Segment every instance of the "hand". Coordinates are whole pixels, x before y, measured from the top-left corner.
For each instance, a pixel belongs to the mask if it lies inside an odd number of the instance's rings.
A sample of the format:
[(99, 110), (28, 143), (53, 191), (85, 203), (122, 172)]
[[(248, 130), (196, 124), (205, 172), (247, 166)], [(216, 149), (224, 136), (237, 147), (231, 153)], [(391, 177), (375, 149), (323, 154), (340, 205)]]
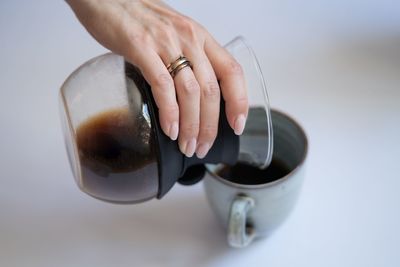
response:
[[(226, 113), (229, 124), (238, 136), (243, 131), (248, 111), (248, 100), (242, 68), (228, 52), (216, 42), (210, 34), (200, 25), (191, 19), (179, 13), (161, 1), (153, 0), (67, 0), (78, 18), (92, 36), (101, 44), (115, 53), (122, 55), (127, 60), (138, 67), (150, 85), (159, 112), (160, 124), (165, 134), (173, 140), (178, 139), (180, 150), (188, 157), (192, 157), (195, 151), (198, 158), (203, 158), (211, 147), (217, 135), (221, 92), (226, 104)], [(193, 69), (187, 67), (178, 72), (173, 79), (165, 66), (176, 60), (180, 55), (184, 55), (191, 61)]]

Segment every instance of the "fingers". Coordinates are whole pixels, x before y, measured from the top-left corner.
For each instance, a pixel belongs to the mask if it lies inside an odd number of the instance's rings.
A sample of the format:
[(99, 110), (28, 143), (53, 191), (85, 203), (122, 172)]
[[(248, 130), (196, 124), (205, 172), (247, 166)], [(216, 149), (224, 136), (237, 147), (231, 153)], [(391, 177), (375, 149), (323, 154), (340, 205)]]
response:
[[(190, 67), (186, 67), (178, 71), (173, 79), (175, 87), (176, 95), (179, 107), (179, 135), (178, 142), (181, 152), (188, 157), (192, 157), (196, 151), (197, 145), (197, 140), (199, 132), (200, 118), (199, 116), (200, 112), (200, 88), (195, 76)], [(169, 44), (161, 49), (160, 49), (159, 54), (163, 64), (163, 68), (167, 70), (166, 65), (173, 62), (182, 54), (180, 45), (174, 41), (173, 34), (166, 32), (165, 44)], [(167, 71), (168, 75), (171, 76)]]
[(205, 51), (214, 69), (216, 75), (220, 83), (221, 91), (226, 104), (226, 113), (229, 124), (237, 135), (239, 135), (243, 133), (248, 112), (248, 108), (247, 89), (242, 68), (233, 57), (210, 36), (206, 39), (205, 46)]
[(203, 50), (197, 49), (199, 50), (193, 50), (185, 51), (185, 54), (191, 59), (193, 67), (193, 72), (200, 86), (200, 124), (199, 133), (197, 141), (196, 156), (199, 158), (204, 158), (213, 144), (217, 135), (218, 128), (220, 101), (220, 89), (213, 69)]
[(134, 61), (141, 69), (145, 78), (151, 85), (154, 98), (159, 109), (161, 127), (166, 135), (175, 140), (179, 137), (178, 143), (181, 152), (190, 158), (195, 152), (198, 158), (204, 158), (214, 143), (217, 134), (219, 117), (220, 89), (216, 78), (220, 79), (221, 90), (226, 103), (226, 111), (228, 122), (238, 136), (243, 132), (248, 112), (247, 92), (242, 68), (229, 53), (212, 39), (207, 39), (204, 50), (195, 48), (185, 49), (184, 53), (192, 62), (193, 70), (187, 67), (179, 71), (173, 80), (165, 65), (173, 55), (178, 53), (169, 51), (166, 55), (161, 55), (153, 50), (145, 51)]
[(165, 134), (173, 140), (177, 139), (179, 131), (179, 109), (175, 92), (174, 81), (157, 53), (150, 49), (145, 51), (136, 57), (134, 62), (136, 63), (141, 70), (144, 77), (151, 86), (152, 93), (157, 106), (159, 110), (159, 118), (161, 127)]
[[(226, 113), (230, 124), (237, 134), (242, 133), (247, 115), (248, 108), (245, 84), (241, 68), (227, 51), (215, 42), (205, 29), (189, 18), (178, 13), (165, 5), (160, 1), (96, 1), (96, 3), (78, 16), (92, 35), (105, 46), (111, 50), (126, 57), (129, 61), (139, 67), (144, 77), (150, 85), (159, 113), (160, 124), (163, 132), (173, 140), (179, 139), (179, 145), (182, 152), (189, 157), (196, 153), (199, 158), (204, 157), (214, 142), (217, 134), (220, 98), (220, 91), (217, 78), (220, 80), (222, 93), (226, 103)], [(181, 69), (173, 80), (165, 66), (177, 58), (182, 52), (192, 63), (194, 69), (187, 68)], [(106, 30), (104, 29), (102, 21), (107, 21)], [(80, 1), (87, 3), (91, 1)]]
[(199, 131), (200, 119), (199, 115), (200, 113), (200, 87), (192, 71), (189, 67), (185, 67), (177, 73), (174, 79), (178, 99), (180, 114), (180, 124), (179, 141), (178, 141), (180, 149), (187, 157), (192, 157), (197, 148), (197, 139)]

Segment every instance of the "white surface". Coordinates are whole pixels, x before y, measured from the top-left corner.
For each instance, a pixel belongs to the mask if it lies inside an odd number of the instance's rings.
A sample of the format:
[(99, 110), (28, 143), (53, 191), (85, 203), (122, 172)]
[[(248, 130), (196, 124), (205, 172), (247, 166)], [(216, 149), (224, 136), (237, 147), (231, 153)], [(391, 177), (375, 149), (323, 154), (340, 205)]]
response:
[(297, 207), (285, 224), (269, 238), (255, 243), (246, 249), (236, 250), (227, 248), (224, 234), (206, 203), (201, 185), (188, 188), (177, 186), (162, 200), (131, 206), (116, 206), (95, 200), (78, 191), (67, 162), (58, 114), (58, 90), (65, 78), (81, 63), (105, 51), (83, 29), (63, 1), (21, 1), (1, 0), (0, 5), (0, 204), (0, 266), (277, 266), (399, 266), (400, 220), (400, 168), (398, 164), (400, 145), (400, 3), (395, 1), (303, 1), (195, 1), (169, 1), (174, 7), (203, 23), (222, 44), (240, 32), (248, 38), (258, 55), (268, 83), (271, 104), (299, 119), (310, 137), (310, 149), (306, 180)]

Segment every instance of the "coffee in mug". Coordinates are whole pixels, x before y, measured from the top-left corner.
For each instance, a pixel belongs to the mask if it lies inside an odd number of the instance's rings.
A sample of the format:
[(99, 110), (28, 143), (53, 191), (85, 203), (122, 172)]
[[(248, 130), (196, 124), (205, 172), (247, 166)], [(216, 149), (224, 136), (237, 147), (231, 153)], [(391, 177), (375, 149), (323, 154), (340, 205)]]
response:
[(206, 164), (207, 171), (204, 181), (204, 186), (208, 200), (212, 209), (227, 232), (228, 244), (233, 247), (243, 247), (249, 245), (255, 238), (267, 236), (283, 223), (294, 207), (299, 194), (304, 175), (305, 163), (308, 147), (308, 141), (303, 129), (294, 119), (280, 112), (272, 110), (272, 118), (274, 145), (272, 161), (269, 167), (265, 169), (261, 169), (241, 163), (231, 166), (220, 164), (216, 165)]

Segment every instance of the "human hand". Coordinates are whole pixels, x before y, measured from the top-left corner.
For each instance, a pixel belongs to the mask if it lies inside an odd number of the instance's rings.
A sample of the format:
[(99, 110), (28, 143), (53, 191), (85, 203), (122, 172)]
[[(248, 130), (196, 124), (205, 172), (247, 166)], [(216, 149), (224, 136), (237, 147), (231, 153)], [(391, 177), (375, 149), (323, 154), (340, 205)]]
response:
[[(239, 135), (243, 132), (248, 112), (248, 105), (247, 92), (242, 69), (233, 57), (222, 47), (215, 40), (203, 27), (191, 19), (179, 13), (159, 0), (67, 0), (78, 18), (92, 36), (101, 44), (115, 53), (119, 54), (140, 69), (144, 77), (150, 85), (159, 113), (160, 124), (165, 134), (173, 140), (178, 138), (179, 148), (187, 157), (191, 157), (196, 152), (197, 157), (204, 158), (216, 138), (218, 127), (221, 91), (224, 99), (227, 119), (234, 132)], [(181, 55), (187, 57), (192, 64), (192, 68), (182, 68), (173, 79), (165, 66), (176, 60)]]

